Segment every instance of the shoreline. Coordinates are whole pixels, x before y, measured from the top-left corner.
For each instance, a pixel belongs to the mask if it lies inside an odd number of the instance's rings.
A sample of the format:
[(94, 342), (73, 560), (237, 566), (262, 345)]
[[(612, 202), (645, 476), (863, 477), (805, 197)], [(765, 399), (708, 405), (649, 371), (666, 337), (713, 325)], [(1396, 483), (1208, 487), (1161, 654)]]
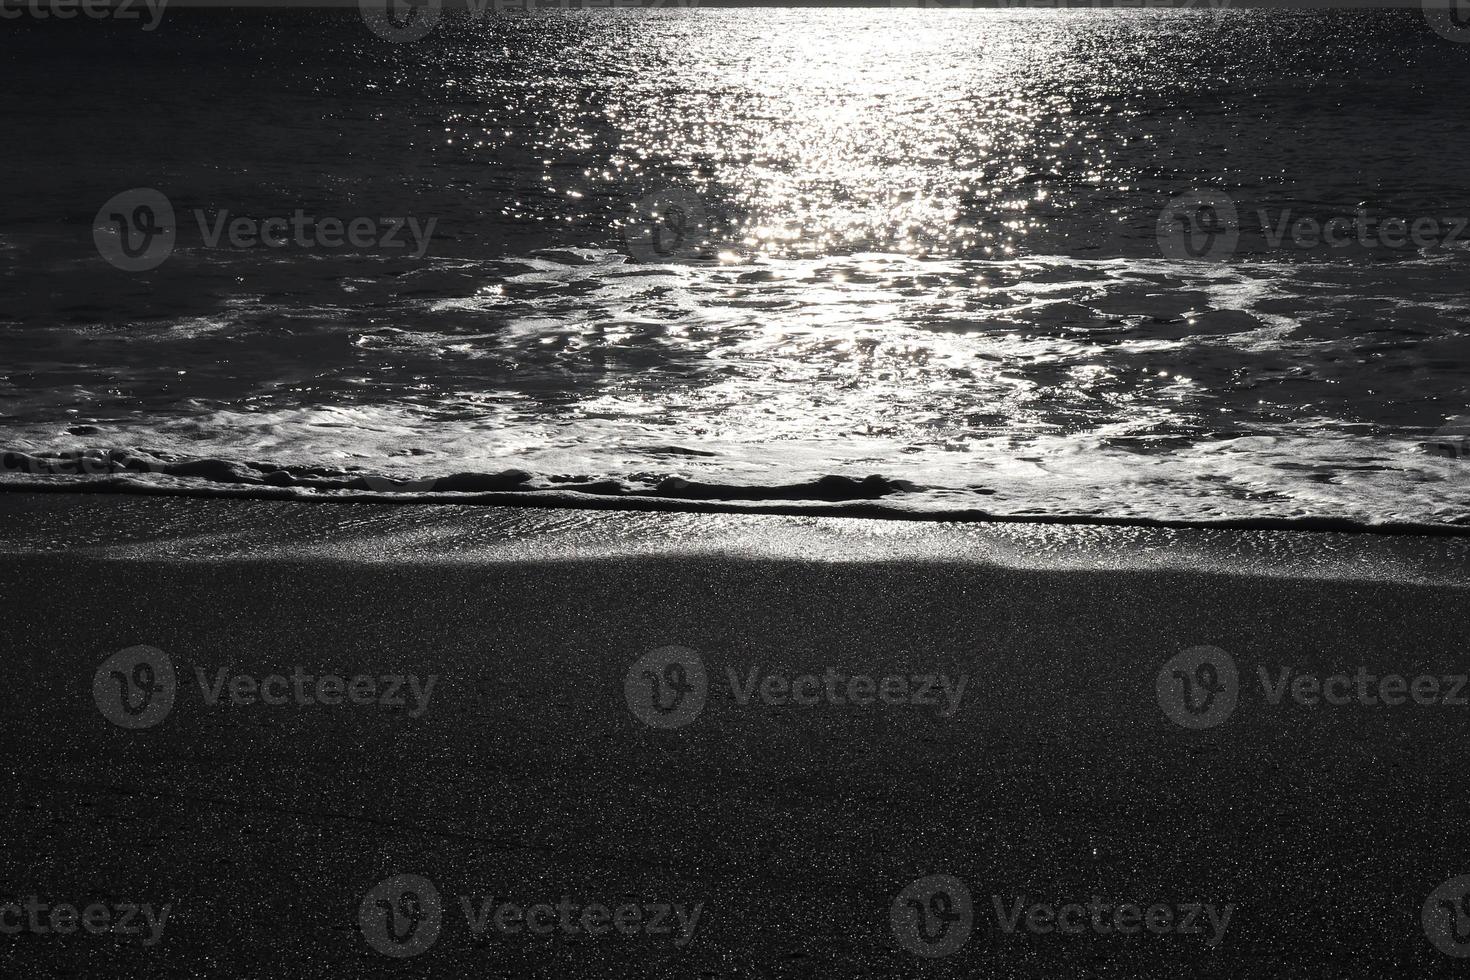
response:
[(1162, 573), (1193, 579), (1213, 574), (1245, 580), (1290, 579), (1430, 585), (1435, 588), (1470, 589), (1470, 537), (1455, 535), (1370, 534), (1217, 526), (1100, 525), (1080, 522), (889, 520), (850, 514), (624, 510), (620, 508), (547, 507), (357, 500), (333, 508), (324, 500), (199, 497), (187, 494), (52, 493), (0, 493), (0, 553), (41, 559), (54, 556), (162, 564), (242, 561), (379, 564), (392, 561), (422, 566), (524, 563), (541, 566), (594, 561), (667, 559), (814, 564), (911, 564), (919, 567), (1044, 573)]
[(482, 508), (609, 511), (644, 513), (826, 517), (903, 522), (1014, 525), (1084, 526), (1189, 530), (1264, 531), (1422, 537), (1470, 538), (1470, 524), (1429, 524), (1413, 522), (1370, 523), (1330, 517), (1236, 518), (1197, 520), (1076, 514), (1000, 514), (973, 508), (913, 510), (866, 500), (789, 502), (695, 500), (634, 495), (616, 496), (558, 491), (415, 492), (397, 493), (334, 491), (329, 495), (275, 487), (203, 487), (120, 485), (108, 482), (60, 485), (0, 483), (0, 494), (70, 494), (82, 496), (164, 497), (325, 504), (402, 506), (460, 506)]

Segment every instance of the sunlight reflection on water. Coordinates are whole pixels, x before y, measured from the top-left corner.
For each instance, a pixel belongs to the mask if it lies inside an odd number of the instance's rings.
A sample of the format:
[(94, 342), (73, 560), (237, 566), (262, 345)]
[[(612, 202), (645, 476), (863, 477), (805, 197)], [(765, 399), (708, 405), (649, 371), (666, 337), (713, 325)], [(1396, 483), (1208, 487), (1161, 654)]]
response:
[[(1435, 93), (1466, 66), (1466, 48), (1437, 41), (1411, 13), (844, 10), (568, 14), (453, 24), (419, 46), (384, 47), (346, 17), (284, 19), (274, 43), (223, 49), (208, 22), (180, 19), (175, 54), (129, 70), (162, 78), (187, 63), (196, 84), (119, 115), (103, 93), (85, 127), (43, 105), (20, 110), (16, 145), (70, 159), (116, 145), (108, 165), (62, 190), (18, 182), (0, 267), (11, 279), (45, 272), (65, 303), (13, 301), (1, 395), (8, 446), (30, 450), (127, 445), (186, 455), (411, 474), (523, 469), (652, 487), (670, 476), (752, 486), (838, 474), (882, 473), (1010, 510), (1160, 514), (1359, 514), (1444, 519), (1463, 517), (1464, 462), (1424, 452), (1422, 441), (1469, 402), (1462, 297), (1466, 251), (1283, 255), (1246, 221), (1235, 263), (1176, 263), (1161, 259), (1156, 224), (1163, 203), (1195, 185), (1227, 189), (1247, 217), (1262, 208), (1320, 217), (1364, 206), (1402, 215), (1470, 213), (1460, 174), (1469, 142), (1458, 106)], [(93, 256), (67, 253), (70, 231), (50, 217), (114, 195), (120, 179), (159, 185), (179, 210), (227, 207), (236, 213), (411, 214), (439, 219), (429, 258), (221, 251), (190, 240), (152, 278), (100, 274)], [(699, 215), (698, 231), (671, 257), (638, 239), (637, 202)], [(168, 139), (174, 163), (162, 177), (138, 142), (138, 130)], [(1375, 76), (1344, 64), (1402, 65)]]

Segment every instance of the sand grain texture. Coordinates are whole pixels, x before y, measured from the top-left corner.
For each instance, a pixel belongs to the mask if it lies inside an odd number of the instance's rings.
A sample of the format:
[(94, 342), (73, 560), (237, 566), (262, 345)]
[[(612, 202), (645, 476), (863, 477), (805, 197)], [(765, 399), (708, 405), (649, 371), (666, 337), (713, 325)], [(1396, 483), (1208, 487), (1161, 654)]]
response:
[[(164, 940), (151, 950), (121, 939), (21, 935), (0, 940), (0, 967), (6, 974), (428, 976), (1240, 976), (1450, 975), (1460, 966), (1424, 941), (1419, 906), (1441, 880), (1470, 871), (1465, 835), (1467, 707), (1311, 708), (1265, 704), (1253, 675), (1255, 664), (1329, 673), (1363, 664), (1405, 674), (1464, 672), (1467, 647), (1463, 539), (906, 524), (834, 519), (292, 504), (7, 494), (0, 595), (6, 618), (0, 665), (0, 757), (9, 809), (0, 894), (174, 904)], [(1198, 901), (1237, 905), (1224, 943), (1211, 951), (1199, 938), (1006, 935), (994, 929), (990, 895), (1034, 901)], [(704, 901), (699, 933), (682, 949), (666, 937), (471, 937), (457, 895), (521, 902)], [(952, 719), (914, 706), (740, 706), (723, 690), (727, 667), (743, 677), (753, 665), (778, 673), (969, 674), (968, 692)], [(206, 705), (194, 671), (268, 674), (306, 672), (442, 675), (423, 716), (377, 707)], [(429, 952), (398, 964), (371, 950), (358, 932), (358, 903), (373, 884), (398, 872), (428, 876), (446, 899), (443, 932)], [(888, 905), (909, 881), (937, 872), (968, 882), (980, 922), (960, 953), (925, 965), (894, 943)], [(1192, 733), (1168, 721), (1154, 697), (1156, 671), (1180, 650), (1200, 643), (1230, 650), (1242, 669), (1241, 704), (1222, 726)], [(167, 651), (181, 683), (169, 718), (148, 731), (126, 731), (104, 720), (91, 697), (92, 672), (109, 654), (139, 643)], [(687, 728), (657, 732), (636, 720), (623, 697), (625, 672), (645, 652), (671, 643), (698, 650), (712, 679), (708, 706)]]

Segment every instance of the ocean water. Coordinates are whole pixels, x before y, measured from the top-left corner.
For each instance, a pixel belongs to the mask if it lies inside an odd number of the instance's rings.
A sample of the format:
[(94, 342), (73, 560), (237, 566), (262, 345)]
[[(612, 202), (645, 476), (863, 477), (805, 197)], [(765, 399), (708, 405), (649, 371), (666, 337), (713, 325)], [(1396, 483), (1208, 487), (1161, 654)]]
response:
[[(107, 22), (6, 22), (0, 40), (10, 79), (0, 237), (0, 482), (319, 496), (528, 492), (581, 500), (612, 496), (837, 506), (852, 499), (902, 512), (1217, 520), (1332, 518), (1367, 523), (1470, 524), (1470, 229), (1470, 120), (1458, 95), (1470, 48), (1435, 34), (1417, 11), (778, 9), (688, 9), (450, 16), (423, 40), (388, 43), (355, 12), (169, 12), (155, 31)], [(105, 256), (141, 225), (138, 189), (168, 201), (172, 247), (156, 268), (129, 272)], [(211, 229), (298, 215), (299, 243), (238, 248)], [(1351, 220), (1336, 248), (1281, 229)], [(332, 221), (373, 223), (359, 245), (333, 243)], [(1400, 245), (1393, 220), (1433, 222), (1435, 232)], [(423, 235), (376, 240), (407, 218)]]

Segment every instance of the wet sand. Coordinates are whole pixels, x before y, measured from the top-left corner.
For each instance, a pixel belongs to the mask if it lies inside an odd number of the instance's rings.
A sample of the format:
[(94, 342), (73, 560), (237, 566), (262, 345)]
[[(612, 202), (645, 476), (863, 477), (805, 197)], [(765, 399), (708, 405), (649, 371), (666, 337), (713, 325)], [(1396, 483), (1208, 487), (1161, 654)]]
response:
[[(0, 899), (171, 905), (163, 936), (0, 935), (0, 971), (8, 975), (549, 976), (1284, 976), (1451, 975), (1464, 966), (1426, 942), (1420, 908), (1439, 883), (1470, 871), (1465, 822), (1470, 791), (1461, 775), (1470, 707), (1269, 704), (1255, 670), (1450, 676), (1467, 671), (1466, 539), (1277, 532), (887, 522), (839, 518), (331, 504), (0, 493), (0, 605), (7, 619), (0, 662), (0, 765), (11, 817), (0, 863)], [(459, 895), (500, 903), (703, 904), (695, 935), (471, 935)], [(991, 906), (1027, 903), (1233, 904), (1229, 928), (1213, 948), (1205, 935), (1004, 933)], [(729, 671), (743, 683), (755, 676), (848, 675), (969, 678), (954, 714), (924, 704), (740, 704), (728, 691)], [(212, 707), (196, 679), (226, 676), (438, 677), (424, 710), (381, 704), (231, 704), (227, 686)], [(954, 954), (925, 962), (898, 945), (889, 908), (910, 882), (937, 873), (961, 878), (974, 896), (975, 930)], [(376, 951), (361, 934), (360, 904), (375, 884), (400, 873), (427, 877), (443, 897), (441, 933), (422, 955), (397, 961)], [(1228, 650), (1241, 670), (1238, 704), (1216, 727), (1191, 731), (1168, 719), (1155, 692), (1164, 662), (1199, 644)], [(93, 696), (93, 674), (108, 657), (139, 644), (165, 651), (178, 676), (173, 707), (153, 728), (130, 730), (107, 721)], [(650, 728), (630, 708), (624, 682), (639, 657), (672, 644), (697, 652), (710, 680), (705, 708), (682, 728)]]

